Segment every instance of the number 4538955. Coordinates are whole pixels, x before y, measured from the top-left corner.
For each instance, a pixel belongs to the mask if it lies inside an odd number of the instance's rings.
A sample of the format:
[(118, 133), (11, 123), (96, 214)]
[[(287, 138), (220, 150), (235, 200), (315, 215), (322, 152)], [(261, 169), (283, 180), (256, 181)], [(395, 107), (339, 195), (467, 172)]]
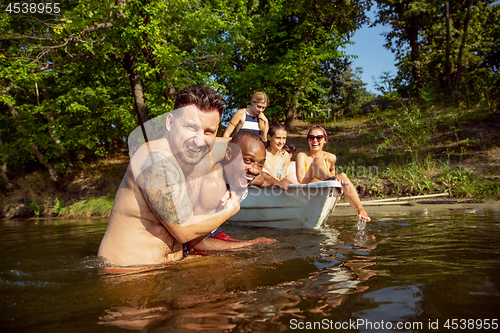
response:
[(444, 325), (444, 328), (453, 330), (458, 329), (463, 330), (467, 329), (471, 330), (486, 329), (486, 330), (491, 329), (495, 330), (499, 328), (498, 319), (447, 319)]
[(43, 14), (56, 14), (60, 13), (60, 6), (59, 8), (60, 3), (33, 3), (23, 2), (21, 3), (9, 3), (6, 9), (6, 12), (16, 14), (22, 13), (25, 14), (31, 13), (32, 14), (36, 13)]

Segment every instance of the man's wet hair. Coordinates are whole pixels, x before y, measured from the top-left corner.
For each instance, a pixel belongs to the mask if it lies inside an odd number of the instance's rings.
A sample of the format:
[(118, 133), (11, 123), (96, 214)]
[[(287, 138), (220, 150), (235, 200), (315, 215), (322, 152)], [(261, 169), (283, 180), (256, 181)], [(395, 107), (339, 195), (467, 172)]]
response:
[(229, 142), (236, 144), (238, 144), (244, 137), (248, 137), (257, 141), (262, 142), (260, 136), (256, 134), (256, 133), (249, 130), (240, 130), (233, 136)]
[(221, 95), (214, 90), (208, 87), (204, 87), (199, 85), (195, 85), (185, 89), (178, 93), (177, 97), (175, 102), (174, 109), (179, 109), (186, 106), (191, 105), (195, 105), (200, 111), (205, 112), (210, 112), (215, 109), (218, 111), (220, 117), (222, 117), (226, 103), (223, 99)]

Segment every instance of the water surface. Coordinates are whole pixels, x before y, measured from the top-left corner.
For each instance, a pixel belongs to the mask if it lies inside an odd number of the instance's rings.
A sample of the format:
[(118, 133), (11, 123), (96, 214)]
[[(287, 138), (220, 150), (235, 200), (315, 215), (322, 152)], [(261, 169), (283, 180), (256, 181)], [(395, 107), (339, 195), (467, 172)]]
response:
[[(345, 331), (362, 332), (371, 330), (407, 332), (447, 331), (446, 322), (471, 328), (500, 321), (500, 206), (475, 206), (469, 209), (450, 206), (437, 210), (417, 210), (404, 213), (379, 210), (371, 215), (374, 221), (365, 226), (356, 222), (353, 216), (331, 216), (322, 230), (276, 230), (261, 228), (244, 228), (225, 225), (227, 233), (237, 238), (248, 239), (262, 236), (275, 238), (277, 243), (240, 252), (220, 253), (207, 256), (190, 256), (168, 267), (150, 271), (128, 274), (103, 275), (96, 257), (97, 250), (107, 224), (107, 220), (48, 220), (0, 221), (1, 242), (0, 277), (0, 331), (100, 332), (146, 331), (155, 332), (259, 332), (296, 331), (301, 328), (313, 328), (317, 331), (344, 327)], [(428, 328), (437, 324), (438, 330)]]

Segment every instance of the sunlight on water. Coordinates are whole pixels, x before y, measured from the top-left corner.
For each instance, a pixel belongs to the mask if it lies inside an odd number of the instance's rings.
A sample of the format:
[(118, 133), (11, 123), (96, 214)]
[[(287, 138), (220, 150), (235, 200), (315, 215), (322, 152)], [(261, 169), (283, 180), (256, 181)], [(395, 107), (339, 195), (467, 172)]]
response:
[(447, 319), (497, 319), (500, 302), (500, 214), (498, 206), (494, 209), (478, 208), (466, 210), (443, 209), (439, 211), (397, 213), (383, 212), (372, 214), (373, 223), (356, 223), (353, 216), (331, 216), (322, 230), (279, 230), (225, 226), (227, 234), (244, 240), (263, 236), (277, 239), (276, 243), (244, 251), (188, 257), (170, 266), (148, 271), (123, 274), (103, 274), (95, 254), (107, 224), (106, 220), (38, 221), (0, 221), (2, 236), (1, 250), (4, 255), (0, 260), (1, 331), (55, 331), (66, 332), (111, 331), (192, 332), (201, 331), (216, 332), (229, 331), (248, 332), (295, 331), (308, 325), (337, 326), (358, 323), (357, 327), (343, 327), (356, 332), (374, 330), (373, 325), (405, 323), (403, 331), (423, 331), (438, 320), (442, 330)]

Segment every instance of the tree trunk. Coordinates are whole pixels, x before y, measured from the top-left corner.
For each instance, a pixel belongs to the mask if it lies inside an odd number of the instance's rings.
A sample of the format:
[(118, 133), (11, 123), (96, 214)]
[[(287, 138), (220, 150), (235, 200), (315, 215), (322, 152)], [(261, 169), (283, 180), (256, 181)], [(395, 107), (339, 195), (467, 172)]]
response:
[(446, 40), (445, 63), (445, 69), (446, 81), (449, 91), (451, 97), (453, 94), (453, 84), (451, 78), (450, 50), (451, 38), (450, 32), (449, 11), (449, 2), (447, 1), (445, 5), (445, 10), (446, 32)]
[(144, 127), (144, 123), (149, 120), (149, 116), (146, 101), (144, 95), (144, 88), (140, 73), (137, 72), (138, 63), (132, 51), (126, 51), (124, 59), (115, 54), (107, 54), (112, 58), (118, 61), (123, 67), (126, 71), (130, 82), (131, 88), (135, 103), (134, 102), (135, 109), (138, 119), (139, 125), (143, 133), (144, 138), (146, 142), (149, 141)]
[(293, 96), (289, 107), (287, 113), (285, 122), (285, 126), (288, 132), (292, 130), (292, 125), (291, 127), (292, 122), (295, 117), (296, 112), (298, 104), (298, 98), (302, 92), (304, 88), (304, 86), (302, 83), (301, 87), (297, 88)]
[(127, 73), (131, 87), (135, 103), (135, 108), (138, 118), (140, 126), (149, 120), (149, 116), (145, 99), (144, 94), (144, 88), (142, 80), (139, 72), (137, 72), (138, 63), (132, 51), (127, 51), (123, 60), (123, 65)]
[(412, 76), (414, 80), (416, 87), (419, 89), (423, 86), (419, 71), (416, 64), (417, 64), (419, 57), (419, 45), (418, 41), (419, 23), (419, 17), (415, 14), (411, 14), (410, 23), (406, 29), (408, 35), (411, 52), (410, 54), (412, 63)]
[[(0, 166), (0, 175), (5, 184), (7, 189), (11, 189), (14, 187), (12, 183), (8, 177), (6, 171), (7, 173), (7, 165), (8, 164), (4, 163)], [(4, 154), (0, 155), (0, 160), (2, 161), (6, 161), (3, 155)], [(2, 148), (3, 144), (0, 137), (0, 148)]]
[(464, 29), (462, 37), (462, 40), (457, 62), (458, 64), (457, 70), (457, 74), (455, 80), (455, 87), (454, 89), (455, 93), (458, 91), (460, 83), (461, 78), (462, 66), (462, 60), (467, 38), (468, 29), (468, 25), (472, 8), (473, 4), (473, 0), (470, 0), (467, 10), (467, 12), (464, 25)]

